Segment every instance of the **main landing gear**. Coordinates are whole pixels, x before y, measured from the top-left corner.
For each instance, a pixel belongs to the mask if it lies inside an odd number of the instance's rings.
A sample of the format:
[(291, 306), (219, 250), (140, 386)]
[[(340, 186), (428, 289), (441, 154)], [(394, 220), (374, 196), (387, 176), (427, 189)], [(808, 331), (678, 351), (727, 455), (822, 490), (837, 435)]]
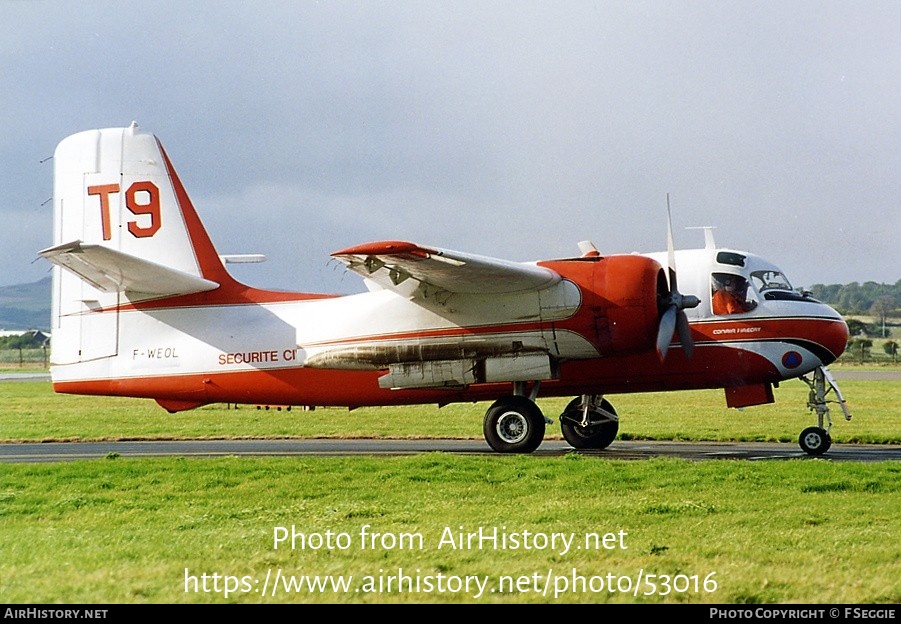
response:
[[(517, 382), (514, 386), (514, 395), (499, 399), (490, 406), (485, 415), (483, 429), (485, 438), (491, 448), (500, 453), (530, 453), (537, 449), (541, 443), (550, 420), (545, 417), (535, 402), (540, 385), (537, 381), (527, 397), (525, 383)], [(597, 395), (582, 395), (569, 403), (560, 417), (561, 430), (566, 441), (576, 449), (604, 449), (612, 443), (618, 432), (618, 417), (612, 405), (605, 399)]]
[(486, 441), (495, 451), (505, 453), (530, 453), (537, 449), (543, 439), (546, 427), (545, 418), (536, 403), (527, 397), (514, 395), (497, 400), (486, 412), (483, 429)]
[(618, 416), (612, 405), (605, 399), (597, 395), (583, 395), (572, 400), (561, 415), (560, 420), (561, 428), (564, 439), (572, 446), (577, 449), (604, 449), (612, 443), (618, 432)]
[(547, 423), (552, 422), (545, 417), (535, 402), (542, 382), (534, 382), (531, 392), (527, 394), (527, 382), (514, 382), (514, 395), (499, 399), (490, 406), (484, 417), (483, 429), (484, 437), (493, 450), (503, 453), (530, 453), (537, 449), (543, 440)]
[[(838, 403), (843, 411), (846, 420), (850, 420), (851, 416), (844, 399), (832, 375), (826, 368), (821, 366), (814, 370), (812, 380), (805, 376), (799, 377), (810, 389), (807, 406), (812, 411), (816, 411), (818, 424), (804, 429), (799, 436), (799, 445), (804, 452), (813, 456), (820, 456), (827, 452), (832, 443), (829, 431), (832, 425), (828, 404), (829, 402)], [(830, 391), (834, 391), (837, 400), (828, 400), (827, 397)]]

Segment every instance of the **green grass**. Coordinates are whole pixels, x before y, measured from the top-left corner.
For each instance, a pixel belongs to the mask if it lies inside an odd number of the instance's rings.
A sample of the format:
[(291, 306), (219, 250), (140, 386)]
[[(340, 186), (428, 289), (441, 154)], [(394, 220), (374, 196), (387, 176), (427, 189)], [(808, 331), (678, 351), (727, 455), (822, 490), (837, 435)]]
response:
[[(901, 464), (861, 464), (802, 461), (763, 462), (607, 461), (576, 455), (553, 458), (525, 456), (467, 457), (428, 454), (414, 457), (328, 458), (109, 459), (49, 465), (0, 464), (0, 601), (38, 603), (326, 602), (331, 603), (439, 602), (562, 603), (583, 602), (750, 603), (899, 603), (901, 594)], [(574, 544), (584, 545), (586, 535), (611, 533), (611, 548), (526, 548), (499, 550), (439, 545), (445, 531), (456, 533), (489, 530), (574, 535)], [(409, 576), (488, 577), (488, 591), (478, 598), (474, 591), (361, 591), (368, 575), (385, 581), (400, 570)], [(264, 597), (259, 594), (268, 570), (288, 575), (353, 576), (351, 590), (282, 592)], [(346, 534), (347, 544), (324, 547), (273, 547), (275, 526), (307, 535)], [(640, 573), (677, 577), (681, 591), (662, 595), (643, 583), (638, 595), (607, 589), (608, 573), (624, 587)], [(553, 591), (573, 576), (605, 580), (604, 590)], [(218, 593), (197, 591), (191, 579), (185, 592), (185, 571), (202, 588), (202, 575), (221, 575)], [(249, 592), (224, 594), (225, 576), (247, 578)], [(495, 592), (504, 576), (524, 579), (519, 591)], [(553, 580), (548, 596), (534, 590), (536, 575), (542, 585), (550, 570)], [(381, 537), (361, 544), (363, 527)]]
[[(171, 415), (151, 400), (60, 395), (54, 394), (48, 382), (0, 382), (0, 441), (152, 439), (194, 438), (351, 437), (407, 438), (428, 437), (481, 439), (485, 404), (458, 404), (439, 408), (433, 405), (402, 407), (363, 408), (350, 411), (338, 408), (287, 411), (259, 410), (249, 405), (236, 409), (220, 404)], [(802, 382), (786, 382), (775, 390), (776, 403), (739, 410), (726, 408), (722, 390), (709, 390), (609, 396), (621, 417), (620, 439), (639, 439), (794, 442), (802, 429), (815, 423), (815, 417), (806, 407), (808, 389)], [(845, 421), (839, 408), (833, 404), (831, 411), (834, 424), (831, 434), (835, 442), (898, 443), (901, 439), (901, 382), (848, 380), (841, 382), (842, 391), (852, 410), (853, 420)], [(538, 401), (546, 414), (556, 421), (567, 399), (543, 399)], [(548, 427), (548, 438), (561, 438), (557, 424)]]
[[(690, 462), (681, 460), (619, 461), (593, 456), (455, 456), (435, 453), (406, 457), (135, 459), (120, 457), (52, 464), (0, 464), (0, 603), (216, 603), (220, 602), (377, 603), (610, 603), (621, 602), (898, 604), (901, 594), (901, 462), (860, 463), (811, 460)], [(0, 441), (338, 436), (480, 438), (484, 404), (279, 412), (218, 405), (172, 415), (147, 400), (55, 395), (47, 382), (0, 382)], [(610, 396), (622, 417), (622, 438), (791, 441), (815, 419), (806, 408), (807, 387), (796, 381), (776, 389), (777, 403), (739, 411), (726, 409), (721, 390)], [(848, 423), (833, 409), (835, 441), (898, 444), (901, 437), (900, 382), (841, 382), (855, 418)], [(574, 535), (581, 545), (590, 533), (624, 533), (624, 549), (490, 549), (438, 547), (444, 530), (474, 532), (481, 528)], [(365, 591), (367, 576), (384, 583), (399, 571), (422, 582), (469, 576), (487, 579), (487, 591), (477, 598), (474, 591)], [(353, 577), (348, 591), (299, 591), (260, 595), (267, 572), (294, 576)], [(274, 529), (292, 526), (302, 534), (347, 534), (347, 548), (273, 548)], [(634, 583), (639, 573), (656, 575), (657, 591), (645, 582), (637, 594), (609, 590), (609, 580)], [(599, 588), (553, 593), (574, 575)], [(359, 535), (365, 526), (389, 540), (363, 549)], [(391, 547), (391, 537), (421, 536), (422, 548)], [(554, 418), (566, 400), (541, 400), (542, 408)], [(668, 575), (684, 590), (664, 594), (659, 575)], [(520, 590), (497, 592), (503, 579), (518, 580)], [(553, 578), (547, 595), (534, 591), (545, 579)], [(239, 589), (224, 596), (226, 579)], [(199, 591), (206, 573), (209, 592)]]

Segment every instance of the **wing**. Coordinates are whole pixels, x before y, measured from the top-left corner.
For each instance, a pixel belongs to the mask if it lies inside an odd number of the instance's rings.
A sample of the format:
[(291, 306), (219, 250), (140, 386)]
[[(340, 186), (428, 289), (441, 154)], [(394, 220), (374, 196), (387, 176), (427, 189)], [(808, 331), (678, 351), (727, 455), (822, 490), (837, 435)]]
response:
[(426, 247), (403, 241), (379, 241), (348, 248), (330, 254), (346, 264), (348, 268), (386, 288), (399, 291), (401, 284), (410, 280), (448, 292), (466, 294), (501, 294), (544, 289), (560, 281), (561, 276), (553, 270), (531, 264), (514, 262), (443, 249)]
[(104, 292), (126, 291), (136, 293), (165, 296), (187, 294), (212, 290), (218, 287), (218, 283), (127, 254), (101, 245), (84, 244), (79, 240), (42, 250), (39, 254), (53, 263), (74, 273), (96, 288)]

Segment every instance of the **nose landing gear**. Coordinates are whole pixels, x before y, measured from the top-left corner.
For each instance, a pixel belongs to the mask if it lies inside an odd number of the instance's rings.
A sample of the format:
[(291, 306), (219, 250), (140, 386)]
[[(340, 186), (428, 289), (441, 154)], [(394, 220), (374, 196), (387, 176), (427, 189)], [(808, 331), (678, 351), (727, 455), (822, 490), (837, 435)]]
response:
[[(820, 456), (827, 452), (832, 443), (829, 431), (832, 425), (828, 403), (838, 403), (842, 410), (846, 420), (850, 420), (851, 416), (846, 403), (831, 373), (825, 367), (821, 366), (813, 370), (813, 380), (805, 376), (799, 377), (810, 389), (807, 405), (810, 410), (816, 412), (818, 422), (817, 426), (808, 427), (802, 431), (799, 437), (799, 445), (804, 452), (813, 456)], [(832, 400), (826, 398), (831, 391), (835, 393), (836, 399)]]

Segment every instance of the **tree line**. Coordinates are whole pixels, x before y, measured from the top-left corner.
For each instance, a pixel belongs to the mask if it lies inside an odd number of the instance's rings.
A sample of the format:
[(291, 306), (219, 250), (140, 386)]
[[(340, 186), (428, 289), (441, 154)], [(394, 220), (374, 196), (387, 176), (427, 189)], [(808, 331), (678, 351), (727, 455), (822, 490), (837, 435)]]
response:
[[(874, 346), (873, 338), (885, 338), (893, 335), (889, 326), (897, 324), (897, 319), (901, 318), (901, 279), (893, 285), (873, 282), (825, 285), (817, 283), (808, 289), (813, 297), (830, 305), (844, 315), (864, 315), (874, 317), (874, 322), (868, 323), (856, 318), (846, 318), (851, 338), (848, 345), (847, 357), (864, 362), (871, 358), (870, 351)], [(882, 349), (892, 362), (897, 363), (900, 345), (897, 340), (887, 340), (881, 344)]]
[(814, 298), (830, 305), (842, 314), (861, 315), (870, 315), (878, 317), (894, 317), (901, 316), (901, 278), (894, 284), (882, 284), (870, 281), (862, 283), (854, 282), (847, 284), (815, 284), (808, 289)]
[(17, 334), (4, 336), (0, 336), (0, 349), (39, 349), (49, 345), (49, 336), (40, 331), (33, 330)]

